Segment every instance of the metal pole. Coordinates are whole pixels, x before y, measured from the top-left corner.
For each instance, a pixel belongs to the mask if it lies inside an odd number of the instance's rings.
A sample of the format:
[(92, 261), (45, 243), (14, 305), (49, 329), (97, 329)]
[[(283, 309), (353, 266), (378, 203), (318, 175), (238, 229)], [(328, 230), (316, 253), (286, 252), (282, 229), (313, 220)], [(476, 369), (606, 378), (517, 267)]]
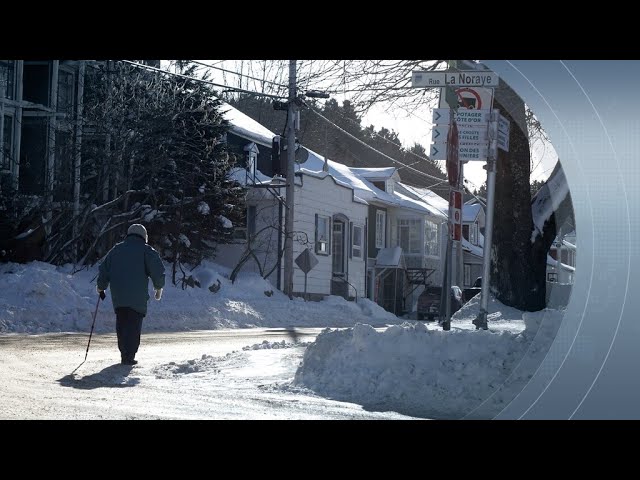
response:
[(458, 187), (461, 197), (460, 226), (461, 224), (461, 235), (460, 239), (457, 243), (457, 268), (456, 285), (463, 289), (464, 287), (463, 283), (464, 283), (463, 273), (464, 265), (463, 259), (462, 238), (462, 224), (463, 220), (464, 200), (463, 178), (464, 174), (464, 162), (461, 161), (459, 165), (459, 182)]
[(288, 100), (287, 133), (287, 171), (285, 227), (284, 280), (284, 291), (291, 299), (293, 295), (293, 241), (292, 237), (294, 217), (295, 158), (295, 120), (296, 108), (295, 104), (296, 94), (296, 60), (290, 60), (289, 65), (289, 96)]
[(95, 322), (99, 305), (99, 303), (102, 297), (103, 296), (99, 295), (98, 296), (96, 307), (94, 312), (90, 335), (85, 355), (85, 357), (84, 361), (86, 361), (90, 344), (95, 324)]
[[(497, 159), (491, 155), (487, 162), (487, 208), (483, 252), (483, 270), (481, 290), (481, 301), (480, 312), (478, 316), (473, 322), (478, 330), (480, 328), (487, 330), (488, 297), (489, 293), (492, 238), (495, 195), (495, 184)], [(497, 150), (490, 148), (494, 152)]]
[(450, 330), (451, 318), (451, 294), (450, 296), (453, 271), (452, 273), (453, 261), (452, 254), (453, 240), (449, 239), (447, 245), (447, 256), (446, 260), (447, 264), (445, 288), (441, 297), (445, 303), (445, 319), (442, 326), (444, 331)]
[(307, 298), (307, 277), (308, 273), (306, 272), (305, 271), (304, 286), (304, 297), (305, 303), (308, 299)]

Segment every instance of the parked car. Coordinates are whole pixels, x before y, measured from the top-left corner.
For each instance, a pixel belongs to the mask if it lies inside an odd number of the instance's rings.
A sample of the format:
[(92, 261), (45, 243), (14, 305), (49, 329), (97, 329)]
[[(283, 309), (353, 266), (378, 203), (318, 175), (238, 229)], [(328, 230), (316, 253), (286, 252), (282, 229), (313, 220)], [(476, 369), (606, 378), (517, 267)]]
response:
[[(430, 321), (444, 314), (444, 306), (441, 314), (440, 310), (441, 294), (442, 288), (435, 286), (428, 286), (420, 296), (419, 295), (417, 306), (417, 320), (423, 320), (426, 318)], [(451, 286), (451, 314), (455, 313), (462, 307), (463, 301), (462, 297), (463, 295), (462, 290), (457, 286)]]
[(482, 277), (478, 277), (470, 288), (465, 288), (463, 292), (463, 303), (466, 303), (481, 292), (482, 281)]

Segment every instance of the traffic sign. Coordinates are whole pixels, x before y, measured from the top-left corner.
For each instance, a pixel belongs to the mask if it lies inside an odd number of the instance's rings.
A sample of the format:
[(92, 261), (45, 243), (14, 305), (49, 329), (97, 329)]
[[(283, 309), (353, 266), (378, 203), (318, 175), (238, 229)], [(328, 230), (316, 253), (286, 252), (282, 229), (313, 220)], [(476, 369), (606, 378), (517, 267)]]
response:
[[(472, 109), (459, 109), (455, 111), (454, 116), (456, 123), (460, 126), (468, 126), (472, 125), (476, 126), (481, 125), (486, 125), (490, 120), (490, 109), (484, 109), (476, 110)], [(449, 123), (451, 109), (439, 108), (437, 109), (433, 109), (433, 123), (440, 125), (448, 125)]]
[(412, 88), (430, 88), (451, 86), (454, 87), (494, 87), (499, 85), (499, 78), (497, 74), (488, 70), (458, 71), (444, 70), (446, 71), (416, 71), (412, 72)]
[[(454, 89), (459, 109), (492, 109), (494, 89), (493, 88), (471, 87), (463, 87)], [(445, 90), (448, 90), (444, 88), (440, 90), (439, 108), (451, 108), (449, 103), (446, 98)], [(453, 89), (452, 86), (449, 90)]]
[(449, 219), (449, 231), (452, 240), (461, 241), (461, 228), (462, 220), (461, 216), (462, 202), (462, 195), (460, 191), (456, 190), (450, 190), (449, 208), (450, 212)]
[(509, 140), (510, 124), (509, 120), (500, 114), (499, 113), (498, 120), (498, 124), (497, 128), (498, 132), (497, 137), (497, 144), (499, 148), (505, 151), (509, 152)]
[[(460, 161), (486, 161), (488, 156), (488, 142), (483, 144), (467, 144), (458, 146), (458, 156)], [(447, 143), (435, 143), (431, 145), (430, 157), (434, 160), (447, 160)]]
[(507, 135), (509, 134), (510, 128), (510, 121), (500, 114), (499, 113), (498, 124), (498, 131)]
[[(459, 144), (488, 142), (488, 134), (486, 125), (480, 127), (458, 127), (458, 140)], [(432, 142), (443, 142), (447, 137), (449, 131), (449, 127), (444, 125), (437, 125), (432, 128)]]

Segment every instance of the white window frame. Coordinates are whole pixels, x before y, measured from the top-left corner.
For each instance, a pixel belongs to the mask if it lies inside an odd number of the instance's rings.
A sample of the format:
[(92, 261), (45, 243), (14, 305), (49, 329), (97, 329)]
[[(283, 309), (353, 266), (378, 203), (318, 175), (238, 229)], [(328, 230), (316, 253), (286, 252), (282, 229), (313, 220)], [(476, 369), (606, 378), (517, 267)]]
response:
[[(364, 225), (358, 224), (353, 224), (352, 227), (351, 237), (352, 241), (352, 258), (363, 259), (364, 247)], [(360, 230), (360, 243), (356, 245), (355, 238), (356, 240), (355, 232), (356, 228)], [(356, 253), (357, 250), (360, 253)]]
[(384, 248), (386, 241), (386, 211), (382, 210), (376, 209), (375, 239), (375, 248)]
[(386, 192), (390, 194), (394, 194), (395, 187), (394, 186), (395, 181), (390, 179), (386, 181)]
[[(331, 217), (329, 216), (317, 214), (316, 244), (316, 253), (322, 255), (330, 256), (331, 241), (331, 237), (333, 233), (331, 223)], [(320, 225), (322, 221), (326, 221), (326, 236), (324, 240), (321, 239), (320, 234)]]
[[(440, 258), (440, 225), (437, 223), (432, 221), (427, 218), (424, 223), (424, 254), (429, 257), (436, 258)], [(429, 234), (429, 232), (433, 231), (435, 233), (431, 239)], [(431, 226), (435, 229), (430, 228)]]
[(463, 280), (463, 284), (466, 288), (471, 286), (471, 264), (467, 263), (463, 264), (463, 274), (464, 278)]
[(472, 245), (476, 245), (478, 244), (477, 237), (477, 225), (478, 224), (474, 223), (470, 225), (469, 232), (469, 240)]

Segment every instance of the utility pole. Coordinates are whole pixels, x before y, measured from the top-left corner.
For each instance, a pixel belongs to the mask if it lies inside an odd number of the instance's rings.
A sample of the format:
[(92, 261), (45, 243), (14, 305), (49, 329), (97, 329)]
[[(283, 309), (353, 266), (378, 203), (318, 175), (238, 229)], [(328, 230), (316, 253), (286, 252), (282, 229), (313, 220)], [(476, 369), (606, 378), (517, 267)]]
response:
[(284, 293), (292, 299), (293, 293), (293, 240), (295, 172), (295, 128), (296, 106), (295, 100), (297, 96), (296, 89), (296, 60), (290, 60), (289, 65), (289, 90), (287, 124), (286, 132), (287, 146), (287, 173), (286, 196), (285, 229), (284, 274)]

